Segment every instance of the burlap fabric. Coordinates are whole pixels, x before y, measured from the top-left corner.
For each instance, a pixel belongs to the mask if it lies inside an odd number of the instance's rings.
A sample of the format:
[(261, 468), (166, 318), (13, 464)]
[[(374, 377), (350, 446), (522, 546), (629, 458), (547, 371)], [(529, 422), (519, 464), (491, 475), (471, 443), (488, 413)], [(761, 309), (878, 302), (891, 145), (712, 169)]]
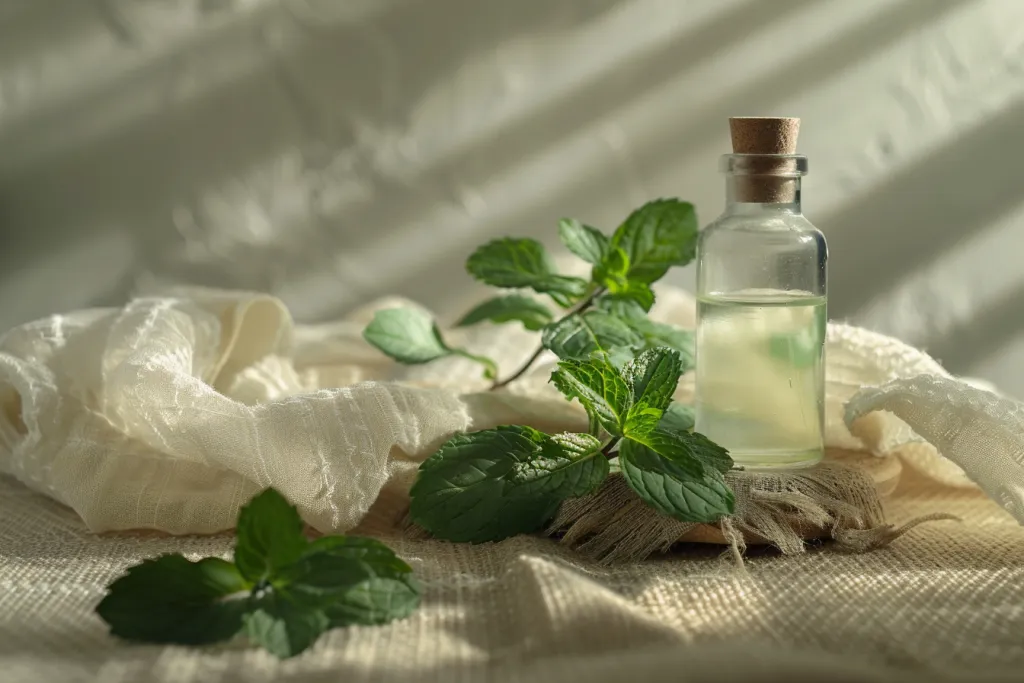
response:
[[(1024, 528), (976, 489), (947, 487), (909, 468), (888, 510), (894, 522), (937, 511), (956, 513), (964, 522), (940, 522), (915, 529), (888, 547), (865, 554), (838, 553), (825, 544), (793, 557), (757, 550), (747, 557), (745, 576), (714, 546), (688, 546), (660, 559), (610, 567), (597, 565), (547, 539), (520, 537), (496, 544), (475, 546), (388, 538), (412, 565), (426, 588), (424, 606), (407, 621), (378, 628), (354, 628), (326, 633), (309, 653), (282, 663), (263, 652), (235, 645), (205, 650), (118, 644), (92, 612), (105, 584), (128, 565), (162, 552), (183, 552), (190, 556), (230, 554), (229, 536), (168, 538), (133, 535), (94, 536), (69, 510), (5, 478), (0, 483), (0, 681), (211, 682), (527, 681), (534, 683), (577, 681), (780, 681), (1023, 680), (1024, 665)], [(384, 498), (361, 530), (386, 536), (394, 510)]]
[[(279, 301), (240, 293), (195, 292), (175, 297), (139, 300), (120, 310), (87, 311), (28, 324), (0, 338), (0, 484), (0, 681), (531, 681), (736, 681), (1022, 680), (1024, 671), (1024, 532), (1013, 516), (1022, 512), (1017, 403), (978, 397), (922, 353), (862, 330), (832, 324), (828, 336), (827, 441), (837, 447), (900, 453), (908, 465), (887, 514), (895, 524), (933, 513), (953, 513), (964, 520), (920, 526), (886, 548), (858, 555), (825, 544), (791, 556), (753, 549), (742, 573), (720, 548), (693, 545), (641, 563), (601, 565), (547, 538), (521, 537), (491, 545), (472, 546), (403, 538), (396, 532), (416, 465), (453, 431), (519, 421), (547, 429), (582, 429), (586, 418), (545, 387), (550, 358), (506, 394), (482, 393), (477, 368), (458, 359), (402, 373), (402, 384), (363, 381), (399, 376), (358, 338), (369, 310), (335, 326), (294, 327)], [(240, 503), (269, 484), (295, 501), (308, 524), (323, 531), (354, 531), (384, 537), (409, 561), (424, 585), (424, 606), (407, 620), (384, 627), (332, 630), (307, 654), (285, 663), (240, 643), (203, 650), (126, 645), (113, 640), (93, 611), (106, 584), (131, 564), (167, 551), (196, 556), (230, 554), (229, 530)], [(937, 378), (924, 398), (955, 409), (944, 432), (933, 411), (903, 411), (978, 480), (989, 495), (969, 482), (958, 467), (938, 457), (902, 420), (871, 411), (872, 401), (891, 401), (898, 412), (920, 397), (899, 382), (924, 374)], [(536, 338), (520, 331), (481, 328), (460, 339), (512, 366), (532, 351)], [(667, 291), (659, 293), (660, 318), (685, 325), (693, 303)], [(676, 397), (686, 401), (686, 382)]]

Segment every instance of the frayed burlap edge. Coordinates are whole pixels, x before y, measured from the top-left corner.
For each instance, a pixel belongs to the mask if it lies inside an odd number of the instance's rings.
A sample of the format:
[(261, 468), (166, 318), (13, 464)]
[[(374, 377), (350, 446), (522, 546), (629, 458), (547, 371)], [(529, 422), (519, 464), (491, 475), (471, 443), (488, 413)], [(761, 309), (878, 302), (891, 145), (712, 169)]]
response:
[(804, 552), (807, 538), (831, 538), (841, 550), (863, 552), (886, 545), (921, 522), (956, 518), (951, 515), (937, 514), (917, 518), (900, 527), (887, 523), (875, 482), (861, 470), (825, 461), (812, 469), (777, 471), (731, 471), (725, 477), (736, 498), (735, 514), (721, 519), (715, 527), (680, 521), (659, 513), (641, 500), (629, 487), (621, 475), (612, 475), (594, 494), (564, 503), (546, 532), (584, 555), (606, 564), (641, 560), (657, 553), (664, 553), (702, 528), (713, 533), (697, 533), (697, 537), (720, 536), (739, 565), (749, 542), (773, 545), (786, 555)]
[[(604, 564), (641, 561), (654, 554), (665, 553), (681, 542), (697, 539), (725, 544), (740, 568), (748, 543), (776, 546), (784, 554), (803, 553), (808, 539), (831, 538), (840, 550), (862, 552), (885, 546), (920, 523), (938, 520), (957, 520), (956, 516), (940, 513), (918, 517), (899, 527), (886, 522), (876, 483), (863, 469), (826, 461), (810, 469), (773, 471), (734, 470), (726, 474), (726, 480), (735, 495), (735, 513), (712, 525), (683, 522), (660, 513), (640, 499), (620, 474), (612, 474), (594, 494), (565, 502), (545, 532), (582, 555)], [(406, 538), (430, 538), (430, 534), (410, 521), (407, 514), (399, 526)]]

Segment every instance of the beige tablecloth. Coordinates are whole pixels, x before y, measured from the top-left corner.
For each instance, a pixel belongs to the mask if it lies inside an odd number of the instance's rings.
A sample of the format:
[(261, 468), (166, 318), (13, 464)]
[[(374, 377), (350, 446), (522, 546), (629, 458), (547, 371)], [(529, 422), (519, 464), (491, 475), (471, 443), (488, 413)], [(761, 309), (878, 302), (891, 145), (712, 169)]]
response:
[[(151, 535), (91, 535), (73, 512), (5, 477), (0, 488), (0, 682), (95, 681), (122, 683), (385, 681), (518, 681), (563, 683), (567, 681), (782, 681), (989, 680), (1024, 681), (1024, 528), (977, 489), (940, 486), (908, 468), (889, 510), (894, 522), (937, 511), (957, 513), (964, 522), (938, 522), (918, 527), (889, 547), (862, 555), (841, 554), (825, 545), (798, 556), (783, 557), (769, 551), (753, 551), (744, 577), (715, 547), (692, 546), (660, 559), (610, 569), (585, 562), (550, 540), (526, 537), (480, 546), (388, 539), (412, 565), (426, 589), (423, 607), (406, 621), (379, 628), (353, 628), (329, 632), (306, 654), (285, 663), (241, 643), (206, 650), (130, 645), (112, 639), (93, 610), (107, 583), (129, 565), (163, 552), (230, 555), (230, 536), (163, 538)], [(394, 511), (384, 497), (359, 530), (386, 536)]]

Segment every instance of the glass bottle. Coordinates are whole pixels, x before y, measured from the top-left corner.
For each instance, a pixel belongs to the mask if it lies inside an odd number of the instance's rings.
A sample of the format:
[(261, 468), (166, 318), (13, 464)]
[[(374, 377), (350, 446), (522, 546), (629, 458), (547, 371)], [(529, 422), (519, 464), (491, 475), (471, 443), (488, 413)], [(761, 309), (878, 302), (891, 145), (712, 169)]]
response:
[(726, 178), (727, 204), (724, 213), (700, 233), (697, 251), (696, 430), (728, 449), (736, 464), (748, 468), (805, 467), (819, 462), (823, 455), (824, 407), (824, 346), (826, 323), (827, 246), (823, 235), (802, 215), (800, 183), (807, 170), (807, 158), (794, 154), (728, 154), (721, 159)]

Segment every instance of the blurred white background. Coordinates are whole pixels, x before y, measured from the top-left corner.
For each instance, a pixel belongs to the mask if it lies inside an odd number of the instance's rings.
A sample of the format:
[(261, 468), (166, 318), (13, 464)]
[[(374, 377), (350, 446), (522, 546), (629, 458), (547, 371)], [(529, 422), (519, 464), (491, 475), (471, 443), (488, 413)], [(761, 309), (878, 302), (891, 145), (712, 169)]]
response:
[[(1024, 0), (0, 0), (0, 328), (74, 307), (119, 303), (142, 287), (184, 282), (267, 290), (284, 298), (299, 320), (325, 320), (384, 293), (409, 295), (451, 318), (480, 294), (461, 267), (476, 244), (503, 234), (534, 235), (554, 246), (558, 217), (575, 216), (609, 230), (636, 205), (659, 195), (693, 200), (704, 223), (721, 211), (724, 195), (716, 159), (728, 149), (728, 115), (783, 115), (803, 117), (800, 151), (811, 158), (811, 174), (805, 181), (805, 210), (831, 243), (830, 316), (870, 326), (927, 349), (954, 372), (984, 377), (1020, 397), (1024, 391)], [(692, 268), (669, 276), (689, 288)]]

